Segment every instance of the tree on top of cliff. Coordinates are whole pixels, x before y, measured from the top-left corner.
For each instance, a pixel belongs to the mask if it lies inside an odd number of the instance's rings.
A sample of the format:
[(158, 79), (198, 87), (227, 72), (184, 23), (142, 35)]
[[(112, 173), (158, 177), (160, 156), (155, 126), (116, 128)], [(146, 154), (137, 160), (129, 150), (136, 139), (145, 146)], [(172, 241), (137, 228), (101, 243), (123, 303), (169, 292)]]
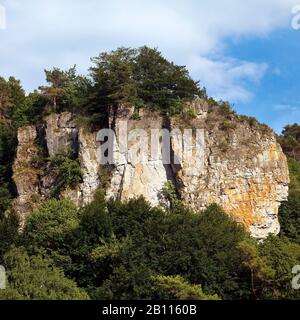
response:
[(146, 47), (142, 47), (137, 55), (135, 67), (136, 67), (136, 78), (138, 85), (138, 93), (143, 102), (152, 106), (157, 106), (162, 109), (173, 109), (167, 111), (177, 111), (176, 109), (182, 105), (183, 100), (188, 99), (188, 100), (193, 99), (196, 94), (200, 96), (204, 93), (199, 89), (199, 83), (192, 80), (185, 66), (178, 66), (164, 58), (158, 50)]
[(90, 69), (94, 84), (93, 106), (98, 105), (104, 106), (111, 105), (116, 105), (120, 103), (131, 103), (138, 107), (148, 107), (166, 112), (175, 113), (181, 111), (182, 104), (186, 100), (190, 100), (196, 95), (202, 96), (205, 93), (199, 87), (199, 83), (192, 80), (185, 66), (178, 66), (164, 58), (160, 52), (156, 49), (152, 49), (145, 46), (138, 49), (122, 48), (106, 53), (101, 53), (99, 56), (92, 59), (94, 66)]
[(53, 70), (45, 70), (46, 78), (47, 83), (48, 81), (49, 86), (42, 86), (38, 89), (40, 89), (42, 94), (46, 99), (52, 111), (61, 111), (66, 109), (75, 108), (82, 105), (84, 98), (89, 90), (90, 83), (88, 79), (82, 76), (76, 75), (76, 66), (75, 66), (66, 71), (63, 71), (58, 68), (54, 68)]

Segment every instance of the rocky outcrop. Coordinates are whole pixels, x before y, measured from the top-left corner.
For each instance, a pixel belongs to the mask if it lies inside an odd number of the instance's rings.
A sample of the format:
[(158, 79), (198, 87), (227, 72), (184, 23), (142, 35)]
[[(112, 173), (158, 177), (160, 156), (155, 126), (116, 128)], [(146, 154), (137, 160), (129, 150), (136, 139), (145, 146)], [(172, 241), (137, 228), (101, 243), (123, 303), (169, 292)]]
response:
[[(137, 197), (144, 196), (146, 200), (154, 205), (158, 205), (161, 201), (161, 191), (168, 179), (168, 172), (171, 168), (163, 164), (162, 158), (154, 159), (141, 159), (136, 164), (130, 157), (130, 155), (115, 147), (114, 153), (115, 169), (112, 175), (111, 183), (107, 191), (107, 197), (117, 198), (121, 200), (126, 200)], [(119, 113), (115, 121), (115, 129), (117, 142), (120, 142), (120, 136), (127, 136), (127, 132), (134, 132), (131, 130), (137, 130), (142, 129), (146, 131), (148, 137), (151, 137), (151, 129), (161, 129), (163, 126), (163, 118), (156, 114), (144, 114), (141, 120), (131, 120), (129, 116), (130, 112), (126, 113), (123, 109), (121, 116)], [(129, 151), (138, 140), (132, 139), (132, 141), (127, 144)], [(144, 143), (148, 145), (146, 147), (150, 152), (150, 139)], [(121, 126), (126, 127), (126, 132), (120, 132)]]
[[(92, 202), (95, 191), (99, 186), (99, 162), (97, 159), (97, 150), (95, 133), (90, 133), (76, 127), (72, 114), (66, 112), (61, 114), (51, 114), (44, 119), (44, 123), (42, 129), (31, 126), (20, 128), (18, 132), (18, 145), (16, 159), (13, 168), (14, 174), (13, 178), (16, 185), (18, 195), (14, 205), (21, 218), (22, 224), (33, 209), (40, 201), (51, 197), (56, 182), (56, 178), (49, 166), (49, 162), (41, 161), (43, 157), (41, 150), (43, 147), (47, 148), (45, 157), (55, 157), (59, 152), (69, 148), (73, 151), (73, 155), (77, 155), (81, 166), (83, 182), (74, 189), (67, 188), (61, 192), (60, 198), (70, 200), (79, 206)], [(45, 142), (45, 146), (40, 145), (41, 140)]]
[[(217, 203), (236, 220), (246, 227), (256, 239), (265, 239), (269, 233), (277, 234), (280, 228), (278, 220), (278, 209), (282, 201), (287, 201), (289, 177), (287, 162), (280, 146), (276, 141), (275, 134), (269, 129), (253, 121), (236, 115), (221, 107), (211, 107), (203, 100), (197, 99), (187, 106), (195, 114), (195, 118), (163, 117), (154, 112), (141, 111), (139, 117), (134, 109), (122, 106), (116, 111), (110, 112), (107, 123), (115, 130), (117, 142), (127, 137), (127, 133), (143, 129), (150, 138), (152, 129), (184, 130), (189, 128), (194, 130), (191, 141), (179, 134), (171, 135), (170, 144), (173, 163), (166, 164), (160, 152), (158, 157), (148, 157), (136, 162), (128, 151), (132, 149), (137, 141), (134, 136), (127, 140), (127, 148), (114, 144), (113, 156), (116, 162), (110, 168), (109, 180), (106, 189), (107, 196), (122, 200), (143, 196), (154, 205), (162, 204), (162, 189), (167, 181), (173, 181), (184, 203), (197, 211), (205, 209), (209, 204)], [(55, 156), (62, 147), (69, 146), (78, 157), (82, 171), (83, 182), (73, 190), (69, 189), (63, 191), (60, 197), (69, 199), (79, 206), (90, 203), (98, 187), (103, 184), (100, 172), (104, 168), (99, 165), (101, 159), (100, 142), (96, 142), (96, 133), (77, 128), (71, 113), (49, 115), (44, 121), (46, 143), (49, 156)], [(15, 204), (20, 215), (25, 219), (32, 209), (32, 196), (46, 198), (53, 185), (53, 178), (34, 166), (34, 159), (38, 154), (36, 127), (20, 128), (18, 136), (19, 142), (14, 169), (14, 177), (19, 196)], [(179, 145), (185, 147), (185, 153), (191, 152), (195, 157), (189, 158), (179, 152)], [(143, 140), (142, 147), (151, 150), (151, 139)], [(159, 150), (166, 144), (161, 138), (157, 146)], [(195, 146), (199, 147), (200, 153), (193, 151)], [(199, 137), (195, 134), (196, 128), (201, 133)]]
[(46, 139), (48, 151), (49, 156), (52, 157), (56, 155), (63, 148), (71, 148), (76, 154), (78, 151), (78, 130), (75, 123), (71, 113), (66, 112), (59, 114), (51, 114), (45, 118), (45, 123)]
[(18, 193), (18, 197), (13, 204), (20, 216), (22, 226), (27, 217), (35, 207), (39, 201), (39, 171), (35, 164), (39, 155), (39, 151), (36, 143), (37, 133), (35, 126), (28, 126), (19, 129), (18, 134), (18, 145), (16, 157), (13, 167), (13, 177)]
[[(280, 146), (276, 141), (275, 135), (269, 131), (264, 133), (265, 128), (251, 127), (247, 121), (240, 121), (237, 117), (227, 124), (226, 130), (223, 126), (224, 122), (217, 119), (215, 114), (209, 114), (205, 124), (204, 165), (202, 174), (193, 176), (184, 174), (190, 164), (182, 164), (177, 175), (177, 179), (180, 183), (180, 193), (183, 201), (196, 210), (201, 210), (211, 203), (217, 203), (236, 220), (245, 226), (256, 239), (264, 239), (270, 234), (278, 234), (280, 230), (278, 218), (278, 210), (281, 203), (287, 200), (288, 192), (289, 174), (286, 158)], [(195, 121), (193, 127), (202, 127), (203, 123)]]
[[(156, 160), (150, 159), (134, 165), (124, 155), (120, 157), (119, 150), (115, 150), (114, 154), (116, 159), (122, 159), (122, 163), (117, 163), (108, 192), (108, 196), (124, 200), (139, 196), (143, 196), (154, 205), (161, 203), (161, 189), (168, 180), (174, 181), (185, 204), (198, 211), (204, 210), (209, 204), (217, 203), (237, 221), (243, 224), (256, 239), (264, 239), (270, 234), (278, 234), (280, 230), (278, 218), (278, 210), (281, 203), (287, 200), (288, 192), (289, 174), (286, 158), (272, 131), (266, 127), (257, 123), (251, 123), (251, 119), (245, 119), (232, 114), (222, 114), (217, 108), (209, 111), (207, 103), (197, 99), (189, 108), (194, 108), (197, 115), (195, 119), (183, 122), (181, 118), (172, 118), (169, 124), (170, 131), (174, 129), (185, 129), (190, 128), (203, 130), (203, 139), (193, 139), (192, 143), (181, 136), (173, 135), (171, 140), (173, 156), (180, 160), (178, 164), (169, 166), (163, 163), (161, 158)], [(164, 127), (163, 118), (144, 114), (141, 120), (131, 120), (127, 117), (119, 116), (115, 119), (117, 139), (121, 136), (118, 132), (118, 128), (121, 122), (127, 120), (128, 132), (133, 129), (142, 128), (147, 130)], [(196, 144), (204, 152), (193, 159), (186, 159), (177, 153), (176, 146), (181, 145), (187, 150), (196, 149)]]
[(97, 189), (99, 186), (99, 163), (97, 151), (96, 133), (91, 133), (84, 130), (80, 128), (79, 135), (79, 160), (81, 165), (82, 171), (83, 182), (80, 186), (82, 201), (83, 204), (87, 204), (91, 202)]

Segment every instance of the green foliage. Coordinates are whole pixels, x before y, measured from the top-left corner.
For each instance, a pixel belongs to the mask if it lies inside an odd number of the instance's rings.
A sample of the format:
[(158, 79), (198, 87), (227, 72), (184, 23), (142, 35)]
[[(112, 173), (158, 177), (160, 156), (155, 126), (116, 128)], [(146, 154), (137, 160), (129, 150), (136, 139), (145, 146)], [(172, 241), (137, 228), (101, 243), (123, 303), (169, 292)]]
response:
[[(18, 262), (11, 266), (5, 256), (3, 263), (11, 268), (12, 274), (9, 274), (9, 288), (2, 296), (7, 299), (23, 298), (28, 299), (42, 298), (73, 299), (67, 290), (59, 291), (61, 295), (53, 289), (57, 278), (62, 286), (77, 286), (65, 278), (61, 271), (69, 278), (74, 279), (79, 287), (83, 287), (92, 299), (219, 299), (239, 299), (243, 298), (264, 299), (298, 299), (298, 292), (291, 289), (292, 267), (299, 264), (300, 246), (283, 238), (271, 237), (264, 242), (259, 244), (250, 238), (243, 228), (235, 222), (217, 206), (213, 205), (203, 212), (197, 214), (181, 205), (166, 209), (154, 208), (142, 198), (131, 200), (127, 202), (113, 201), (106, 201), (103, 193), (98, 192), (90, 205), (78, 210), (68, 201), (50, 200), (32, 213), (29, 217), (22, 234), (18, 234), (18, 221), (13, 214), (6, 216), (5, 222), (0, 223), (1, 253), (11, 255), (10, 249), (14, 246), (24, 246), (28, 252), (12, 251)], [(38, 285), (43, 277), (45, 286), (39, 290)], [(21, 271), (24, 276), (21, 281), (17, 276)], [(80, 289), (72, 287), (75, 291)]]
[(249, 273), (251, 284), (252, 297), (256, 299), (300, 299), (299, 291), (292, 289), (291, 282), (293, 277), (292, 268), (300, 263), (300, 246), (290, 242), (285, 238), (271, 236), (266, 240), (258, 245), (254, 240), (245, 240), (239, 244), (243, 260), (243, 265)]
[(6, 252), (13, 246), (18, 242), (19, 236), (19, 217), (15, 212), (11, 211), (7, 211), (0, 220), (0, 264), (4, 263), (3, 262), (3, 257)]
[(2, 117), (2, 121), (5, 125), (10, 124), (13, 128), (17, 128), (34, 122), (39, 119), (37, 118), (42, 114), (44, 106), (46, 105), (46, 101), (41, 94), (36, 91), (26, 96), (24, 90), (21, 85), (20, 81), (15, 79), (14, 77), (10, 77), (8, 81), (6, 81), (0, 77), (0, 124)]
[(196, 95), (203, 95), (203, 92), (199, 89), (198, 84), (191, 79), (186, 68), (167, 61), (158, 50), (145, 47), (137, 49), (121, 48), (109, 53), (102, 53), (97, 57), (92, 60), (95, 66), (90, 69), (93, 80), (95, 85), (94, 89), (93, 106), (99, 104), (104, 107), (110, 105), (116, 106), (120, 103), (131, 103), (138, 107), (146, 106), (155, 109), (173, 114), (181, 112), (184, 100), (191, 100)]
[(6, 182), (8, 182), (10, 178), (12, 173), (12, 169), (11, 168), (15, 153), (16, 139), (16, 135), (15, 131), (11, 128), (2, 126), (0, 124), (0, 183), (3, 184)]
[(173, 182), (171, 181), (167, 181), (164, 185), (162, 189), (162, 194), (165, 200), (167, 201), (171, 208), (175, 209), (174, 208), (182, 206), (182, 202), (180, 200), (175, 186)]
[(100, 188), (104, 191), (106, 190), (109, 185), (111, 181), (112, 173), (113, 175), (114, 166), (109, 164), (104, 165), (100, 166), (98, 174), (99, 176)]
[(288, 164), (289, 162), (290, 180), (291, 180), (290, 185), (290, 190), (288, 200), (288, 202), (282, 203), (279, 212), (279, 217), (281, 228), (281, 235), (286, 236), (289, 240), (294, 242), (300, 244), (300, 166), (299, 162), (293, 159), (289, 159)]
[(153, 283), (152, 288), (154, 295), (154, 300), (218, 300), (218, 297), (216, 295), (212, 296), (207, 295), (202, 292), (201, 286), (197, 285), (192, 285), (185, 281), (182, 277), (178, 276), (163, 276), (160, 275), (151, 277)]
[(66, 265), (70, 263), (70, 247), (72, 244), (72, 233), (78, 228), (79, 222), (78, 210), (76, 208), (72, 203), (66, 200), (49, 200), (43, 204), (40, 208), (35, 210), (29, 217), (26, 223), (23, 233), (23, 244), (31, 254), (42, 253), (48, 255), (60, 265)]
[(9, 127), (3, 126), (0, 123), (0, 220), (6, 209), (7, 210), (10, 206), (13, 195), (13, 186), (11, 176), (12, 178), (12, 165), (15, 153), (16, 143), (16, 135), (15, 130)]
[(13, 249), (4, 256), (4, 265), (7, 271), (8, 289), (0, 291), (0, 299), (5, 300), (17, 299), (18, 300), (87, 300), (89, 297), (83, 290), (78, 288), (75, 282), (66, 278), (61, 270), (53, 266), (52, 260), (45, 259), (40, 256), (36, 256), (30, 257), (25, 250), (20, 248), (21, 249)]
[(258, 130), (259, 130), (260, 133), (265, 134), (273, 134), (273, 130), (268, 126), (265, 124), (261, 123), (260, 124), (256, 118), (243, 115), (239, 115), (236, 119), (240, 120), (238, 121), (246, 122), (252, 127)]
[(46, 202), (39, 208), (33, 211), (33, 212), (28, 219), (24, 231), (24, 235), (28, 242), (34, 246), (41, 247), (44, 245), (53, 245), (54, 247), (48, 249), (53, 249), (63, 244), (66, 235), (77, 227), (79, 223), (78, 211), (74, 204), (67, 200), (54, 200), (54, 199)]
[(9, 189), (9, 187), (7, 183), (6, 183), (0, 187), (0, 218), (1, 218), (5, 211), (10, 207), (12, 200), (12, 195)]
[(189, 108), (189, 109), (183, 111), (182, 116), (183, 116), (183, 120), (188, 121), (190, 121), (196, 118), (197, 115), (196, 114), (195, 110), (193, 108)]
[(99, 56), (92, 59), (95, 66), (90, 69), (95, 85), (95, 93), (100, 104), (105, 106), (123, 102), (136, 103), (137, 97), (137, 90), (134, 78), (134, 61), (136, 54), (136, 50), (134, 49), (120, 48), (109, 53), (101, 53)]
[(235, 112), (229, 102), (220, 101), (218, 104), (218, 108), (219, 114), (220, 114), (225, 117), (231, 119), (232, 115), (236, 113)]
[(82, 76), (78, 76), (76, 73), (76, 66), (66, 71), (63, 71), (58, 68), (54, 68), (53, 70), (45, 70), (46, 80), (49, 84), (49, 86), (44, 86), (40, 87), (40, 91), (47, 101), (50, 107), (50, 111), (55, 111), (57, 112), (65, 110), (70, 110), (75, 112), (78, 107), (83, 105), (85, 102), (89, 93), (91, 84), (89, 80)]
[[(158, 209), (152, 208), (142, 199), (137, 199), (124, 204), (118, 202), (109, 204), (108, 208), (113, 220), (114, 232), (117, 238), (128, 236), (132, 242), (132, 258), (136, 260), (130, 264), (141, 267), (142, 261), (146, 261), (144, 266), (156, 273), (167, 275), (180, 275), (193, 283), (200, 283), (206, 292), (226, 297), (233, 296), (238, 297), (242, 293), (238, 292), (239, 284), (237, 267), (241, 262), (237, 245), (245, 236), (244, 231), (216, 206), (212, 206), (205, 212), (200, 215), (196, 215), (188, 210), (169, 212), (164, 212)], [(127, 261), (130, 255), (125, 258), (126, 265), (131, 263)]]
[(279, 137), (279, 141), (282, 147), (285, 154), (289, 157), (295, 160), (300, 161), (300, 126), (297, 124), (292, 124), (294, 125), (289, 125), (285, 127), (283, 131), (281, 136)]
[(11, 118), (12, 118), (13, 123), (18, 127), (19, 127), (35, 123), (40, 119), (43, 113), (45, 105), (46, 105), (47, 101), (43, 95), (36, 91), (32, 92), (34, 93), (29, 93), (29, 94), (25, 99), (23, 103), (21, 104), (16, 108), (15, 108)]
[(300, 292), (292, 288), (291, 283), (293, 277), (292, 270), (293, 267), (300, 264), (300, 246), (294, 243), (289, 242), (287, 239), (271, 236), (259, 246), (260, 255), (266, 259), (273, 270), (274, 273), (273, 278), (269, 285), (264, 287), (263, 294), (261, 298), (268, 299), (300, 299)]
[(190, 77), (186, 68), (182, 66), (178, 66), (173, 63), (166, 60), (157, 49), (152, 49), (147, 47), (143, 47), (138, 50), (138, 54), (136, 58), (135, 73), (135, 78), (138, 83), (137, 89), (139, 98), (147, 105), (152, 105), (164, 111), (172, 113), (177, 113), (181, 111), (183, 101), (193, 99), (195, 95), (202, 96), (202, 92), (198, 86), (198, 82), (194, 82)]
[[(112, 166), (102, 166), (99, 175), (102, 191), (97, 193), (93, 202), (79, 209), (67, 201), (50, 200), (34, 211), (28, 219), (23, 232), (19, 233), (19, 218), (10, 208), (14, 193), (12, 178), (12, 165), (15, 154), (17, 128), (40, 120), (46, 112), (74, 111), (81, 116), (77, 122), (88, 129), (94, 123), (107, 125), (108, 110), (115, 112), (119, 104), (133, 104), (136, 108), (132, 119), (139, 120), (139, 108), (157, 110), (166, 115), (180, 114), (187, 122), (195, 118), (194, 109), (183, 109), (187, 102), (197, 95), (206, 99), (210, 107), (210, 121), (219, 120), (221, 130), (233, 130), (239, 121), (246, 121), (255, 129), (259, 127), (266, 133), (270, 128), (259, 124), (254, 118), (236, 116), (229, 103), (208, 98), (205, 89), (201, 90), (198, 83), (192, 80), (186, 68), (167, 61), (158, 50), (144, 47), (138, 49), (121, 48), (93, 59), (94, 65), (91, 69), (92, 81), (76, 74), (75, 67), (65, 71), (55, 68), (45, 73), (48, 85), (26, 96), (20, 82), (12, 77), (7, 80), (0, 77), (0, 264), (4, 264), (8, 271), (8, 289), (0, 292), (1, 299), (88, 299), (86, 291), (92, 299), (219, 299), (299, 299), (299, 292), (291, 289), (292, 267), (300, 263), (300, 214), (300, 125), (287, 126), (279, 139), (285, 153), (290, 157), (289, 164), (291, 179), (289, 201), (280, 207), (281, 233), (279, 237), (271, 237), (261, 244), (251, 239), (246, 231), (217, 206), (213, 205), (203, 212), (194, 212), (183, 205), (172, 182), (168, 182), (163, 188), (162, 195), (170, 205), (159, 208), (153, 207), (142, 198), (123, 202), (116, 200), (106, 201), (103, 192), (111, 178)], [(43, 162), (56, 178), (52, 196), (59, 197), (63, 190), (76, 187), (83, 179), (76, 153), (61, 149), (58, 155)], [(220, 147), (224, 152), (228, 151), (228, 142), (220, 139)]]
[(112, 262), (109, 256), (101, 258), (101, 246), (104, 246), (102, 251), (108, 253), (108, 248), (110, 248), (112, 255), (116, 249), (113, 248), (116, 243), (116, 240), (113, 234), (112, 225), (106, 206), (106, 202), (102, 193), (100, 192), (95, 195), (94, 202), (81, 209), (79, 225), (73, 236), (74, 235), (71, 248), (69, 249), (69, 253), (72, 259), (73, 263), (71, 267), (68, 271), (72, 278), (76, 278), (80, 286), (89, 287), (97, 287), (101, 285), (103, 281), (111, 273), (111, 264)]
[(291, 192), (300, 192), (300, 163), (297, 161), (293, 159), (288, 159), (288, 163), (290, 176), (290, 183), (289, 187)]
[(131, 117), (130, 120), (141, 120), (141, 116), (139, 115), (138, 110), (135, 110), (135, 111)]
[(4, 78), (0, 77), (0, 120), (3, 121), (8, 117), (8, 114), (12, 107), (12, 103), (11, 94), (9, 86)]
[(300, 192), (291, 192), (288, 199), (288, 202), (282, 204), (280, 208), (279, 215), (280, 222), (281, 228), (281, 234), (287, 237), (292, 241), (296, 243), (300, 244)]
[(14, 77), (10, 77), (7, 82), (4, 78), (0, 77), (0, 124), (6, 124), (10, 123), (10, 118), (13, 114), (14, 110), (24, 103), (25, 97), (25, 92), (21, 86), (20, 81), (15, 79)]
[(80, 164), (78, 160), (73, 160), (72, 150), (68, 149), (62, 149), (57, 155), (48, 159), (50, 162), (50, 169), (56, 177), (55, 185), (52, 191), (52, 196), (57, 197), (59, 196), (61, 192), (69, 187), (74, 188), (82, 182), (82, 176)]
[(258, 299), (262, 296), (263, 292), (270, 283), (275, 276), (275, 272), (270, 265), (270, 260), (266, 257), (260, 255), (258, 245), (253, 239), (247, 239), (239, 243), (239, 248), (241, 252), (243, 260), (243, 265), (249, 273), (250, 278), (251, 282), (251, 289), (253, 298)]
[[(204, 291), (210, 295), (216, 294), (223, 298), (244, 296), (248, 284), (239, 278), (240, 274), (238, 266), (242, 263), (239, 254), (238, 243), (246, 237), (243, 229), (235, 223), (221, 210), (217, 206), (213, 206), (200, 215), (191, 212), (183, 207), (165, 211), (157, 208), (153, 208), (142, 198), (123, 203), (116, 201), (106, 202), (102, 194), (98, 192), (94, 202), (84, 208), (77, 214), (76, 209), (67, 202), (53, 200), (34, 212), (30, 217), (25, 227), (22, 242), (30, 254), (43, 254), (52, 258), (57, 266), (63, 267), (66, 274), (87, 290), (93, 299), (152, 299), (159, 293), (152, 289), (153, 285), (176, 286), (181, 299), (185, 295), (196, 298), (210, 299), (215, 297), (208, 296), (201, 292), (197, 284), (202, 285)], [(170, 282), (152, 284), (155, 275), (171, 277), (181, 276), (190, 283), (170, 278)], [(171, 295), (170, 289), (161, 288), (160, 295)]]

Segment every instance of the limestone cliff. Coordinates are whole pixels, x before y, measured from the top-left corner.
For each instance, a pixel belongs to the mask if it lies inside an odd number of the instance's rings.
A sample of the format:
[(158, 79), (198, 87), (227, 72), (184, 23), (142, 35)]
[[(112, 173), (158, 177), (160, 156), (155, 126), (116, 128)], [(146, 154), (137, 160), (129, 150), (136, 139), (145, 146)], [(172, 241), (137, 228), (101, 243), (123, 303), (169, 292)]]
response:
[(35, 165), (35, 161), (38, 156), (38, 150), (36, 141), (37, 139), (37, 132), (35, 126), (30, 126), (19, 129), (18, 134), (18, 145), (16, 157), (13, 167), (14, 176), (13, 177), (18, 193), (18, 198), (16, 199), (14, 204), (15, 208), (20, 215), (21, 220), (23, 223), (34, 207), (38, 199), (34, 197), (39, 195), (39, 169)]
[[(278, 209), (282, 201), (287, 201), (289, 177), (287, 161), (272, 131), (250, 119), (238, 116), (224, 108), (210, 107), (204, 101), (196, 100), (187, 107), (196, 117), (163, 117), (156, 113), (140, 112), (139, 117), (135, 115), (134, 109), (122, 106), (115, 112), (109, 113), (107, 122), (116, 133), (117, 140), (125, 133), (120, 130), (121, 123), (126, 121), (128, 133), (134, 129), (144, 129), (148, 133), (152, 129), (168, 129), (185, 128), (202, 129), (204, 133), (203, 140), (203, 168), (199, 168), (200, 162), (181, 161), (177, 164), (164, 164), (162, 157), (145, 159), (136, 165), (124, 151), (115, 146), (114, 151), (115, 164), (111, 168), (111, 172), (106, 189), (107, 196), (124, 200), (142, 195), (154, 205), (162, 204), (162, 189), (167, 181), (173, 181), (182, 200), (190, 207), (200, 211), (212, 203), (217, 203), (238, 221), (245, 225), (255, 238), (263, 239), (270, 233), (277, 234), (280, 228), (278, 220)], [(79, 206), (91, 202), (95, 192), (102, 183), (99, 149), (100, 144), (96, 140), (96, 132), (88, 132), (77, 127), (71, 113), (51, 114), (44, 119), (43, 130), (32, 127), (21, 128), (18, 135), (19, 143), (14, 169), (14, 178), (19, 196), (16, 201), (16, 209), (24, 220), (29, 213), (34, 202), (31, 198), (35, 195), (34, 199), (47, 198), (53, 182), (50, 174), (38, 167), (34, 167), (34, 158), (38, 156), (38, 141), (45, 140), (48, 156), (54, 156), (63, 146), (70, 146), (78, 157), (81, 166), (83, 182), (74, 190), (64, 190), (59, 196), (73, 200)], [(182, 138), (174, 136), (170, 142), (172, 155), (180, 159), (175, 146), (176, 139)], [(182, 140), (183, 145), (191, 142)], [(192, 166), (192, 173), (187, 174)]]

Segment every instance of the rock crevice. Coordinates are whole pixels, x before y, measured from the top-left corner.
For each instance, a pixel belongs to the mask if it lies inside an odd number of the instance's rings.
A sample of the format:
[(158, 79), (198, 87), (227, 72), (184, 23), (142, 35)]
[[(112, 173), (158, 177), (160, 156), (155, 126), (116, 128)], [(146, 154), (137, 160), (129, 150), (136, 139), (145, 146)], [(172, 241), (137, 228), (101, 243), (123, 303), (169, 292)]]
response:
[[(134, 129), (145, 129), (149, 137), (151, 129), (181, 129), (190, 128), (204, 130), (203, 141), (197, 142), (203, 144), (202, 161), (182, 161), (178, 164), (165, 165), (161, 156), (156, 159), (145, 159), (139, 163), (134, 163), (127, 153), (117, 147), (113, 148), (116, 162), (110, 175), (106, 190), (107, 196), (123, 200), (144, 196), (152, 205), (159, 205), (162, 201), (161, 192), (166, 182), (172, 180), (178, 188), (178, 192), (185, 204), (198, 211), (205, 209), (209, 204), (217, 203), (237, 221), (243, 223), (255, 238), (264, 239), (270, 233), (277, 234), (280, 229), (278, 218), (278, 210), (281, 203), (287, 200), (288, 192), (289, 174), (286, 158), (276, 140), (275, 134), (262, 126), (252, 124), (248, 121), (235, 115), (221, 114), (219, 109), (210, 109), (206, 102), (197, 99), (189, 107), (195, 109), (195, 118), (185, 120), (180, 117), (165, 118), (154, 112), (142, 111), (135, 121), (135, 109), (122, 106), (115, 112), (111, 112), (107, 122), (115, 130), (117, 141), (121, 138), (120, 127), (125, 120), (128, 132)], [(72, 113), (51, 114), (44, 119), (45, 140), (49, 157), (55, 156), (62, 147), (70, 147), (78, 158), (81, 166), (83, 181), (75, 190), (65, 190), (61, 196), (72, 200), (78, 205), (83, 205), (91, 202), (96, 191), (101, 183), (99, 151), (100, 144), (96, 140), (96, 132), (87, 132), (77, 127)], [(19, 128), (18, 136), (19, 144), (14, 165), (14, 179), (19, 195), (15, 203), (16, 209), (25, 220), (32, 208), (32, 196), (45, 197), (47, 189), (51, 188), (51, 179), (44, 176), (34, 165), (34, 160), (39, 154), (38, 148), (37, 130), (34, 126)], [(184, 145), (191, 143), (176, 135), (171, 138), (171, 158), (181, 158), (175, 145), (176, 140)], [(128, 148), (132, 147), (133, 142), (128, 141)]]

